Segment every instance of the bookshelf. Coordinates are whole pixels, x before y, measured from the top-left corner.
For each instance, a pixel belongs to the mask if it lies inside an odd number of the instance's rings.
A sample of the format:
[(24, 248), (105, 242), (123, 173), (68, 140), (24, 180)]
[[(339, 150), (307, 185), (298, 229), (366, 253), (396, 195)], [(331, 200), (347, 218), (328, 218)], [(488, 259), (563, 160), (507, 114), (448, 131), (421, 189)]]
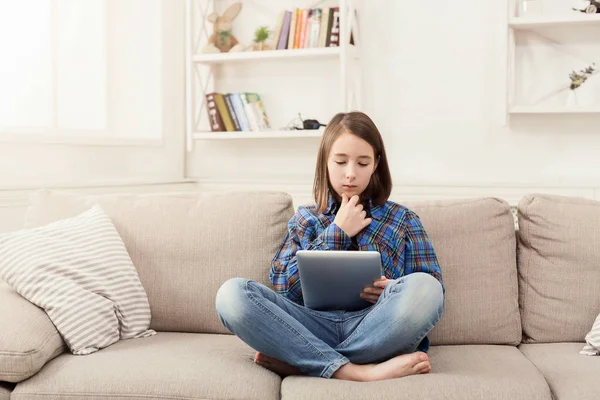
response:
[[(271, 59), (309, 59), (332, 58), (337, 58), (341, 57), (341, 49), (338, 47), (330, 47), (326, 48), (318, 48), (283, 50), (269, 50), (250, 52), (231, 53), (205, 54), (197, 55), (193, 56), (193, 62), (203, 64), (212, 64), (268, 60)], [(350, 45), (348, 57), (353, 58), (357, 58), (356, 49)]]
[[(327, 88), (323, 88), (331, 103), (336, 105), (336, 111), (348, 111), (361, 108), (361, 82), (359, 49), (360, 35), (358, 28), (355, 0), (319, 1), (310, 2), (298, 0), (297, 4), (289, 2), (285, 3), (277, 0), (264, 0), (240, 1), (243, 6), (240, 16), (245, 9), (258, 6), (270, 8), (271, 27), (276, 28), (272, 16), (285, 9), (309, 9), (331, 7), (339, 7), (339, 45), (332, 47), (322, 47), (218, 53), (201, 53), (212, 32), (212, 24), (206, 22), (207, 17), (212, 11), (223, 12), (223, 7), (233, 3), (216, 0), (186, 0), (186, 151), (193, 151), (195, 142), (199, 140), (234, 140), (255, 139), (320, 138), (324, 130), (296, 130), (284, 129), (287, 121), (298, 114), (292, 110), (284, 115), (271, 114), (269, 104), (285, 102), (286, 94), (283, 90), (280, 94), (273, 93), (273, 88), (278, 86), (277, 79), (285, 79), (279, 76), (272, 79), (269, 95), (263, 96), (258, 86), (246, 86), (238, 79), (238, 87), (221, 90), (219, 82), (221, 71), (233, 68), (241, 68), (245, 77), (251, 81), (253, 68), (276, 63), (280, 65), (306, 63), (314, 66), (324, 62), (334, 66), (333, 78), (339, 83), (339, 91), (330, 92)], [(208, 113), (206, 95), (213, 92), (225, 93), (237, 91), (241, 93), (249, 91), (259, 93), (266, 112), (271, 123), (271, 129), (247, 131), (211, 131), (208, 121)], [(233, 32), (240, 42), (244, 41), (238, 35), (234, 21)], [(310, 94), (315, 88), (306, 86), (301, 89)], [(295, 79), (294, 75), (288, 75), (286, 79)], [(354, 45), (350, 43), (351, 33)]]
[(220, 140), (243, 139), (264, 139), (287, 138), (296, 138), (321, 137), (323, 133), (324, 129), (323, 128), (316, 130), (288, 130), (284, 131), (278, 130), (267, 130), (252, 132), (200, 132), (194, 134), (194, 140)]
[[(511, 115), (541, 115), (548, 114), (557, 115), (600, 114), (600, 95), (597, 99), (598, 103), (575, 106), (559, 99), (568, 96), (570, 82), (568, 78), (569, 68), (578, 70), (585, 65), (591, 65), (600, 55), (599, 48), (585, 47), (586, 51), (581, 51), (580, 46), (585, 44), (583, 40), (589, 41), (588, 37), (597, 37), (600, 33), (600, 14), (587, 14), (574, 11), (569, 6), (565, 6), (564, 10), (547, 15), (527, 16), (517, 16), (518, 0), (509, 0), (508, 21), (507, 25), (508, 35), (507, 97), (506, 104), (507, 118)], [(553, 47), (557, 54), (570, 57), (572, 61), (555, 76), (557, 83), (554, 87), (548, 87), (546, 93), (540, 93), (532, 104), (524, 103), (518, 99), (519, 84), (518, 69), (523, 60), (518, 56), (517, 46), (528, 46), (523, 48), (527, 53), (532, 42), (522, 38), (535, 37), (537, 41)], [(593, 85), (596, 77), (593, 81), (584, 83), (584, 85)], [(537, 68), (545, 68), (542, 64)], [(596, 61), (596, 67), (600, 66)]]

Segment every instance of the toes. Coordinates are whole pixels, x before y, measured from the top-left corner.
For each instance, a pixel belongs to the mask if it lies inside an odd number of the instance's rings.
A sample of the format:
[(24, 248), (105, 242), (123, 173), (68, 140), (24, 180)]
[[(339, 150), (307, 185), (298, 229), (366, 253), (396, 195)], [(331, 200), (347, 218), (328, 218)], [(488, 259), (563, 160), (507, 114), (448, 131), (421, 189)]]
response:
[(421, 373), (425, 370), (429, 369), (430, 367), (430, 365), (428, 361), (422, 361), (424, 362), (420, 362), (413, 366), (413, 371), (415, 371), (417, 373)]

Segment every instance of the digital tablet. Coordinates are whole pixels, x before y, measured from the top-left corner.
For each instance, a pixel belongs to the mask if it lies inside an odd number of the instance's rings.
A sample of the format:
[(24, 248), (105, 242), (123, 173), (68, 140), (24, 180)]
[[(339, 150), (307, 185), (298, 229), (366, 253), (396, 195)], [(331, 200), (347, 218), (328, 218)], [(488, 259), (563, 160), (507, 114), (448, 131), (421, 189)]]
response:
[(382, 275), (381, 257), (378, 251), (332, 251), (310, 250), (300, 250), (296, 252), (298, 270), (305, 307), (317, 310), (342, 310), (353, 311), (363, 309), (373, 304), (361, 298), (360, 293), (366, 286), (372, 286), (373, 282), (380, 279)]

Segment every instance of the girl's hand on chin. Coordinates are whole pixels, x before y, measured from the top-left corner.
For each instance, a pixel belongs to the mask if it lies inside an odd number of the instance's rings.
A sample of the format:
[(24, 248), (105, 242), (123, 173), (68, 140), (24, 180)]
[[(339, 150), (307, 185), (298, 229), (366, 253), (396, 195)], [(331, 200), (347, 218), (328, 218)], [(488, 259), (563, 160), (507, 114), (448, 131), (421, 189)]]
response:
[(358, 203), (359, 196), (355, 195), (348, 199), (348, 196), (344, 193), (342, 193), (342, 202), (334, 220), (334, 223), (344, 231), (349, 237), (353, 237), (372, 222), (372, 218), (366, 218), (366, 211), (363, 210), (363, 206)]

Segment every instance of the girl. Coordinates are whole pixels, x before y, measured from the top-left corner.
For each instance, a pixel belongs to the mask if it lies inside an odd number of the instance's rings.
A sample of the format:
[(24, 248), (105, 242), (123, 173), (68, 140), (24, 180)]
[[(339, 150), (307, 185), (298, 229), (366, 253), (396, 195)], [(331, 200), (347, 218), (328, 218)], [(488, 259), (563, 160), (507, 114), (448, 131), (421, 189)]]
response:
[[(408, 209), (388, 200), (392, 185), (387, 159), (381, 135), (372, 120), (361, 111), (336, 114), (326, 127), (319, 149), (313, 191), (316, 205), (300, 206), (288, 225), (288, 233), (272, 263), (270, 278), (274, 291), (256, 282), (238, 277), (225, 282), (218, 291), (216, 301), (217, 312), (224, 326), (257, 351), (255, 362), (282, 375), (298, 374), (359, 381), (372, 381), (430, 372), (431, 366), (426, 353), (429, 347), (428, 333), (440, 319), (444, 306), (444, 290), (440, 268), (431, 243), (417, 215)], [(295, 254), (299, 249), (318, 250), (372, 250), (380, 252), (385, 275), (361, 292), (361, 296), (373, 305), (360, 311), (316, 311), (304, 307)]]

